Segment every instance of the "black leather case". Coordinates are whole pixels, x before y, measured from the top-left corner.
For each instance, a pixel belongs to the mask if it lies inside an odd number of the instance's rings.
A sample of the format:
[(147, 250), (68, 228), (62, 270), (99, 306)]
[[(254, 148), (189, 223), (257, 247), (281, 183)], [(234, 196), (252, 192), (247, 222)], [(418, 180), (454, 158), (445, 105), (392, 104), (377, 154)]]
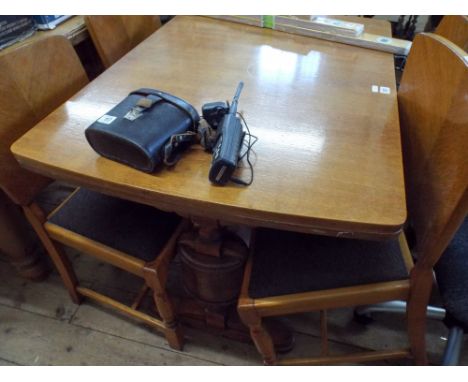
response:
[(163, 160), (164, 152), (164, 147), (173, 135), (185, 133), (189, 131), (197, 131), (199, 116), (195, 108), (182, 99), (161, 91), (152, 89), (140, 89), (131, 93), (120, 103), (96, 121), (85, 130), (85, 134), (89, 143), (97, 153), (107, 158), (117, 161), (146, 172), (153, 172), (156, 166)]

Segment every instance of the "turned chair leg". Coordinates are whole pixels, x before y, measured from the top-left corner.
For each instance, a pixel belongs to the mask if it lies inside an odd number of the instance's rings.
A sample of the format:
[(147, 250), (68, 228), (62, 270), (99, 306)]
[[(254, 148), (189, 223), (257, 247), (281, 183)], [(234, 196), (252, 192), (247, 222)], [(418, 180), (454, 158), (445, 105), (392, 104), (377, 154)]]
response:
[(72, 266), (68, 258), (61, 247), (54, 243), (45, 230), (44, 225), (46, 219), (40, 207), (34, 204), (22, 207), (26, 217), (32, 226), (47, 251), (59, 273), (65, 286), (67, 289), (74, 303), (80, 304), (82, 300), (82, 296), (77, 291), (78, 282)]
[(249, 329), (251, 337), (258, 351), (262, 357), (265, 365), (276, 365), (277, 359), (274, 343), (271, 336), (262, 323), (262, 318), (257, 315), (254, 307), (249, 308), (244, 306), (242, 308), (238, 308), (239, 315), (242, 321)]
[(170, 301), (167, 293), (159, 291), (154, 291), (153, 297), (159, 313), (165, 325), (166, 329), (165, 335), (168, 342), (171, 347), (177, 350), (183, 350), (183, 333), (181, 327), (175, 318), (174, 312)]
[(8, 257), (9, 261), (16, 269), (20, 276), (30, 280), (39, 281), (45, 279), (49, 273), (39, 253), (35, 239), (28, 228), (28, 224), (23, 214), (17, 206), (0, 190), (0, 251)]
[(263, 325), (261, 323), (257, 325), (249, 325), (250, 334), (255, 344), (257, 349), (262, 356), (265, 365), (275, 365), (277, 361), (276, 353), (274, 347), (273, 341), (270, 335)]
[(144, 268), (144, 278), (147, 284), (153, 291), (153, 298), (159, 314), (165, 326), (165, 337), (171, 347), (177, 350), (183, 350), (183, 338), (184, 338), (181, 326), (178, 323), (175, 316), (173, 305), (165, 289), (165, 284), (161, 279), (158, 273), (157, 269), (148, 266)]

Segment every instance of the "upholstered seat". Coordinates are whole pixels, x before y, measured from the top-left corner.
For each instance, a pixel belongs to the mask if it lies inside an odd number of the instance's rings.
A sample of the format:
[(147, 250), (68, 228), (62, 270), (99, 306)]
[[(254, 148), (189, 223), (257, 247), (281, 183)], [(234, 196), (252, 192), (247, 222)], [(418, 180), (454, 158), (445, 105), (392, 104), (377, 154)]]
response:
[(464, 222), (457, 233), (434, 268), (440, 292), (446, 311), (445, 323), (450, 327), (456, 325), (468, 332), (468, 218)]
[(249, 294), (252, 298), (259, 298), (345, 287), (389, 281), (402, 280), (408, 278), (408, 273), (400, 251), (398, 239), (382, 242), (346, 239), (341, 239), (282, 231), (263, 229), (259, 229), (256, 234), (254, 243), (252, 272), (250, 281)]
[(54, 224), (102, 244), (146, 261), (151, 261), (158, 255), (166, 244), (181, 220), (179, 216), (173, 213), (169, 213), (136, 203), (102, 194), (81, 188), (74, 193), (49, 219), (48, 224)]

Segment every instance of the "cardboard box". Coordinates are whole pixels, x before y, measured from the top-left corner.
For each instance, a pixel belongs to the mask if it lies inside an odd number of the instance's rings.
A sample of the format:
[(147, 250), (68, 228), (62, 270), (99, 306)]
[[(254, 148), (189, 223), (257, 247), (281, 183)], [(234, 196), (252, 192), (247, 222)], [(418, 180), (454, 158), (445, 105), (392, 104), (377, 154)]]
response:
[(227, 20), (239, 23), (253, 25), (299, 35), (313, 37), (317, 38), (386, 52), (404, 56), (408, 55), (412, 43), (409, 41), (383, 36), (366, 33), (363, 24), (349, 22), (337, 19), (318, 16), (292, 16), (288, 15), (280, 16), (207, 16), (210, 17)]
[(363, 34), (364, 30), (364, 25), (360, 23), (349, 22), (333, 18), (318, 16), (310, 16), (306, 17), (302, 16), (275, 16), (275, 25), (280, 24), (284, 26), (297, 27), (341, 35), (357, 37)]

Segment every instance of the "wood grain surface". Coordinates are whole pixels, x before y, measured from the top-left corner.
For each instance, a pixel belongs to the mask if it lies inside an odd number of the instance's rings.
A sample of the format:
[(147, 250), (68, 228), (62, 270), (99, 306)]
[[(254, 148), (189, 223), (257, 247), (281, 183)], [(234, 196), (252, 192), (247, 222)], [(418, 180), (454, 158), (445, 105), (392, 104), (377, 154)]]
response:
[(101, 59), (105, 67), (109, 67), (161, 26), (161, 22), (159, 16), (140, 16), (134, 15), (130, 16), (110, 15), (85, 16), (85, 21), (92, 40)]
[(468, 16), (462, 15), (445, 15), (436, 30), (435, 33), (447, 39), (465, 51), (468, 51)]
[[(431, 270), (453, 237), (468, 213), (468, 158), (466, 154), (468, 141), (468, 61), (465, 51), (450, 41), (436, 34), (418, 34), (415, 40), (419, 45), (413, 51), (406, 65), (399, 92), (399, 106), (401, 114), (405, 167), (408, 190), (408, 207), (410, 214), (410, 221), (414, 229), (419, 256), (418, 267), (425, 267)], [(426, 64), (427, 57), (432, 57)]]
[(24, 45), (5, 54), (0, 55), (0, 186), (15, 203), (22, 205), (28, 205), (37, 194), (51, 180), (22, 169), (11, 153), (10, 148), (11, 144), (36, 124), (88, 83), (88, 79), (79, 59), (70, 42), (64, 36), (52, 36), (39, 39), (31, 44)]
[[(177, 17), (161, 28), (11, 146), (12, 151), (23, 166), (51, 177), (63, 179), (114, 195), (177, 212), (185, 216), (200, 215), (229, 222), (343, 236), (381, 238), (397, 235), (406, 219), (405, 195), (393, 56), (389, 54), (281, 32), (200, 17)], [(211, 185), (208, 180), (211, 156), (197, 146), (190, 148), (174, 168), (162, 168), (153, 174), (146, 174), (101, 157), (92, 150), (84, 136), (84, 129), (119, 102), (130, 92), (141, 87), (160, 89), (184, 98), (198, 109), (206, 102), (230, 99), (241, 79), (246, 84), (238, 105), (249, 125), (251, 132), (259, 138), (252, 154), (256, 179), (250, 187), (231, 185), (220, 187)], [(372, 85), (388, 87), (391, 94), (372, 93)], [(239, 176), (248, 177), (248, 170), (242, 170)]]

